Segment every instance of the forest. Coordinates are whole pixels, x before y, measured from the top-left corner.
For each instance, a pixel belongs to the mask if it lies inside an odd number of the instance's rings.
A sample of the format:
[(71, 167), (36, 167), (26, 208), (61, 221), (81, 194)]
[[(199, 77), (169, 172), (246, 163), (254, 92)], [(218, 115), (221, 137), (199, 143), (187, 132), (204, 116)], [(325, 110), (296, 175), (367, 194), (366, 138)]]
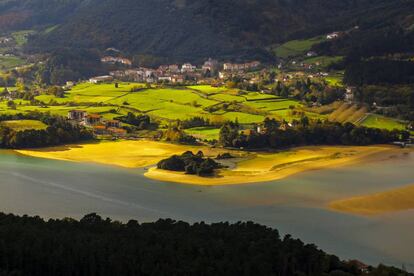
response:
[(0, 275), (26, 275), (38, 276), (57, 275), (232, 275), (278, 275), (282, 276), (299, 275), (335, 275), (339, 276), (364, 275), (413, 275), (398, 269), (381, 265), (377, 267), (369, 267), (364, 273), (356, 261), (346, 262), (333, 255), (325, 253), (312, 244), (307, 244), (288, 235), (283, 237), (276, 230), (251, 222), (240, 222), (232, 224), (225, 222), (209, 224), (202, 222), (191, 224), (170, 219), (161, 219), (152, 223), (143, 223), (133, 220), (123, 223), (102, 217), (96, 214), (88, 214), (78, 221), (72, 218), (43, 220), (39, 217), (19, 216), (0, 213)]

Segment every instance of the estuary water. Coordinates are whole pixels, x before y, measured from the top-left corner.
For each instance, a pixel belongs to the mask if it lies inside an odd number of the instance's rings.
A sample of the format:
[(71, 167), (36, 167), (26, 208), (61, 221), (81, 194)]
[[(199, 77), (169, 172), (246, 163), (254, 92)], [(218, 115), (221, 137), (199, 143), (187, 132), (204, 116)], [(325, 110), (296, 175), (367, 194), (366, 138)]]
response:
[(200, 221), (211, 222), (228, 221), (232, 222), (249, 220), (276, 228), (283, 234), (289, 234), (308, 243), (314, 243), (329, 253), (335, 254), (344, 259), (356, 258), (370, 264), (385, 263), (414, 270), (414, 210), (407, 211), (372, 217), (363, 217), (339, 213), (327, 210), (325, 205), (332, 200), (350, 196), (375, 192), (410, 184), (414, 184), (414, 152), (402, 158), (381, 161), (373, 163), (361, 164), (334, 169), (305, 172), (286, 179), (264, 183), (209, 187), (185, 185), (156, 181), (145, 178), (143, 169), (126, 169), (101, 165), (50, 160), (22, 156), (9, 151), (0, 151), (0, 211), (7, 213), (37, 215), (46, 218), (81, 217), (87, 213), (96, 212), (102, 216), (124, 221), (135, 219), (141, 222), (152, 221), (162, 218), (170, 218), (192, 222)]

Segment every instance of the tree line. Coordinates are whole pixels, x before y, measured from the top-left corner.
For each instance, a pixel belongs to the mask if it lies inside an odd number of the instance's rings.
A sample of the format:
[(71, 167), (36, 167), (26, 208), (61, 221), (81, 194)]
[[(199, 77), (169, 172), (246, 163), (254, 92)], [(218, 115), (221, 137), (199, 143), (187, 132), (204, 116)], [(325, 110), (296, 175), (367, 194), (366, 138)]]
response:
[(185, 222), (163, 219), (150, 223), (140, 223), (134, 219), (125, 223), (104, 219), (96, 214), (88, 214), (78, 221), (70, 218), (44, 220), (39, 217), (19, 216), (0, 213), (0, 275), (30, 275), (34, 276), (61, 275), (195, 275), (276, 275), (284, 276), (293, 275), (341, 275), (345, 276), (358, 275), (413, 275), (398, 269), (381, 265), (377, 268), (369, 267), (367, 272), (362, 272), (356, 262), (345, 262), (333, 255), (329, 255), (312, 244), (306, 244), (289, 236), (282, 237), (278, 231), (252, 222), (240, 222), (232, 224), (226, 222), (210, 224), (202, 222), (191, 225)]
[(21, 120), (25, 119), (40, 120), (48, 126), (44, 129), (36, 129), (16, 130), (4, 125), (0, 125), (0, 148), (9, 148), (13, 149), (22, 148), (33, 148), (44, 147), (90, 140), (94, 137), (92, 132), (81, 126), (72, 124), (62, 117), (57, 116), (53, 116), (46, 114), (42, 115), (37, 113), (30, 115), (25, 115), (21, 114), (15, 115), (0, 115), (0, 121), (11, 120)]
[(247, 135), (240, 131), (240, 126), (236, 123), (231, 122), (224, 124), (220, 131), (219, 141), (221, 145), (226, 147), (249, 148), (270, 148), (279, 149), (307, 145), (360, 145), (383, 144), (392, 142), (405, 140), (409, 138), (409, 132), (396, 130), (391, 131), (387, 130), (357, 126), (350, 123), (340, 124), (342, 123), (323, 121), (311, 122), (305, 117), (300, 121), (296, 122), (296, 125), (291, 126), (285, 122), (279, 122), (273, 119), (266, 119), (263, 125), (263, 131), (260, 132), (252, 131)]

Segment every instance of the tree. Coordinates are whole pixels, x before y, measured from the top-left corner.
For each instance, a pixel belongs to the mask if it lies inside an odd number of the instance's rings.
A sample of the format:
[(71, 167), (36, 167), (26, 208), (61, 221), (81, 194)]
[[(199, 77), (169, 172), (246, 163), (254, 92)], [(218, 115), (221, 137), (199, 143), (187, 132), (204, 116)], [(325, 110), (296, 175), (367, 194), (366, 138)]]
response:
[(7, 102), (7, 104), (8, 108), (16, 110), (14, 109), (16, 109), (16, 105), (14, 101), (10, 100)]
[(236, 123), (231, 122), (227, 122), (221, 127), (219, 135), (219, 143), (223, 146), (227, 147), (231, 147), (233, 146), (233, 142), (239, 135), (239, 125)]

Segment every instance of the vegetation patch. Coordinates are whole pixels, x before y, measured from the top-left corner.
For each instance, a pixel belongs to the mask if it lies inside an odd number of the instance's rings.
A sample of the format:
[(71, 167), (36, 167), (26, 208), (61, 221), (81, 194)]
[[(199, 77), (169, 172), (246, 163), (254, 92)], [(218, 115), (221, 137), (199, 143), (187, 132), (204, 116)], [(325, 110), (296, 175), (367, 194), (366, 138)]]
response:
[(157, 165), (158, 169), (181, 172), (185, 172), (186, 174), (202, 176), (209, 176), (214, 174), (215, 170), (221, 168), (220, 164), (216, 162), (210, 158), (204, 158), (204, 154), (200, 150), (197, 154), (193, 154), (191, 151), (187, 151), (180, 156), (174, 155), (167, 159), (161, 160)]
[(303, 40), (293, 40), (285, 43), (279, 46), (274, 50), (277, 57), (283, 58), (287, 58), (304, 54), (311, 49), (313, 45), (320, 43), (324, 41), (325, 41), (325, 37), (320, 36), (309, 39)]
[(46, 129), (47, 125), (40, 121), (36, 120), (10, 120), (8, 121), (4, 121), (0, 122), (0, 126), (4, 126), (12, 129), (17, 131), (30, 130), (41, 130)]
[(383, 129), (392, 130), (396, 129), (399, 130), (405, 130), (406, 128), (406, 124), (400, 121), (395, 119), (374, 114), (369, 114), (361, 123), (361, 125), (366, 127)]

